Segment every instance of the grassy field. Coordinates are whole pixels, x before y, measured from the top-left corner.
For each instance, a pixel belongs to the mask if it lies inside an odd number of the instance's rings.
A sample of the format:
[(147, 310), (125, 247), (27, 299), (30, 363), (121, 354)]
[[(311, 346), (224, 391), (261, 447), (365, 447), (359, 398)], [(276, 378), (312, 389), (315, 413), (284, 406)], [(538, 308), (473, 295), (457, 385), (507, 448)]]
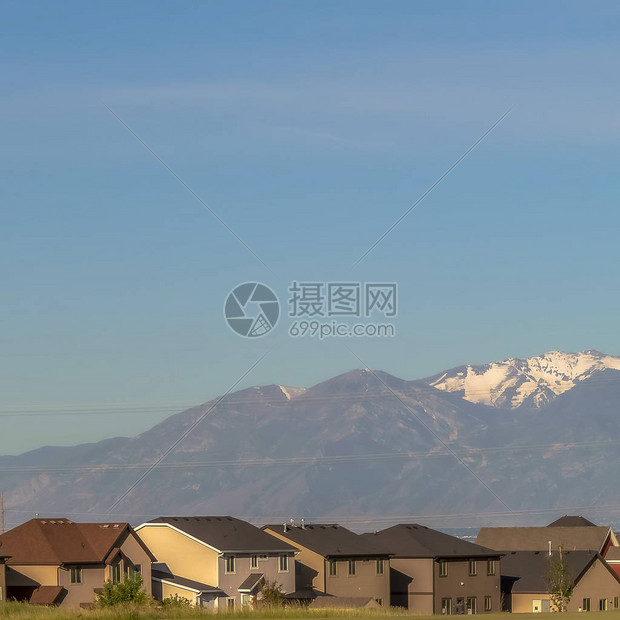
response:
[[(18, 620), (103, 620), (156, 620), (169, 618), (175, 620), (196, 620), (200, 617), (217, 615), (218, 620), (231, 620), (248, 618), (281, 620), (304, 618), (310, 620), (316, 620), (345, 617), (375, 619), (390, 617), (408, 617), (407, 612), (399, 608), (377, 609), (353, 609), (349, 610), (327, 609), (310, 610), (302, 608), (268, 608), (230, 612), (213, 613), (200, 608), (141, 606), (143, 607), (121, 606), (111, 608), (76, 611), (9, 602), (0, 604), (0, 620), (7, 618)], [(587, 612), (587, 618), (602, 620), (601, 616), (605, 616), (605, 620), (620, 620), (620, 611), (611, 611), (607, 612)], [(562, 620), (584, 620), (584, 613), (568, 613), (562, 615)], [(508, 615), (504, 613), (483, 615), (485, 620), (506, 620)], [(540, 620), (540, 614), (517, 614), (517, 618), (524, 620), (535, 618)], [(436, 618), (436, 616), (415, 616), (421, 620)]]

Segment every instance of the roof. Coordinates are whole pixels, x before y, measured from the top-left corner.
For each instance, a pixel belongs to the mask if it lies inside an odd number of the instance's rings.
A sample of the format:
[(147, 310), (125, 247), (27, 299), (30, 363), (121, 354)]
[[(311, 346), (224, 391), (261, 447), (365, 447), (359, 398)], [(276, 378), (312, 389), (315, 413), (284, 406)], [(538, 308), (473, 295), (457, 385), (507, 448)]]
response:
[(282, 524), (275, 525), (267, 525), (262, 529), (269, 529), (290, 540), (293, 544), (302, 546), (315, 552), (324, 557), (357, 556), (367, 557), (372, 556), (387, 556), (389, 553), (377, 547), (364, 537), (336, 524), (287, 525), (285, 529)]
[(261, 573), (250, 573), (246, 579), (242, 583), (238, 588), (238, 592), (252, 592), (259, 584), (264, 579), (264, 575)]
[(400, 524), (375, 533), (363, 535), (366, 539), (388, 551), (396, 557), (421, 558), (479, 557), (499, 557), (499, 552), (417, 524)]
[(203, 593), (204, 592), (221, 592), (221, 589), (211, 585), (174, 575), (172, 573), (166, 563), (154, 563), (152, 566), (152, 578), (158, 580), (197, 592)]
[(590, 521), (582, 516), (572, 516), (566, 515), (562, 517), (549, 524), (547, 527), (597, 527), (596, 524)]
[(547, 551), (551, 540), (552, 550), (561, 546), (566, 550), (578, 550), (601, 551), (610, 533), (610, 527), (594, 526), (556, 526), (552, 527), (482, 527), (479, 533), (475, 543), (494, 549), (506, 551)]
[[(514, 593), (546, 593), (550, 590), (547, 581), (550, 557), (547, 552), (537, 551), (518, 551), (507, 553), (502, 559), (501, 568), (503, 587)], [(599, 553), (588, 551), (567, 551), (563, 555), (572, 579), (577, 582), (593, 562), (600, 558)]]
[(148, 525), (168, 525), (178, 529), (221, 552), (291, 552), (298, 551), (295, 547), (275, 538), (248, 522), (228, 516), (201, 516), (197, 517), (160, 517), (138, 527), (138, 530)]
[(33, 519), (0, 535), (1, 549), (12, 557), (6, 561), (8, 565), (25, 564), (58, 564), (103, 563), (114, 548), (121, 544), (128, 535), (133, 535), (151, 559), (155, 559), (128, 523), (76, 523), (66, 519)]
[(62, 598), (67, 594), (67, 590), (61, 586), (55, 586), (43, 585), (35, 589), (30, 598), (29, 603), (37, 605), (54, 605), (61, 602)]

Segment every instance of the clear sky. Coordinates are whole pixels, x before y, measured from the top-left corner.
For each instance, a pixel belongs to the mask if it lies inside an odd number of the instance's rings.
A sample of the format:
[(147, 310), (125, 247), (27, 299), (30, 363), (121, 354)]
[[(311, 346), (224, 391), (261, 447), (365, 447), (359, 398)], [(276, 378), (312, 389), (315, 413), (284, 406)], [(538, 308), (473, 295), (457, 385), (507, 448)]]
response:
[[(0, 22), (2, 69), (0, 178), (2, 291), (0, 453), (7, 454), (50, 443), (65, 444), (142, 431), (169, 414), (226, 392), (266, 351), (268, 355), (238, 386), (272, 383), (307, 386), (361, 365), (348, 346), (369, 366), (412, 380), (461, 364), (592, 348), (620, 355), (618, 270), (620, 89), (618, 84), (620, 7), (614, 2), (319, 2), (150, 2), (6, 2)], [(284, 324), (263, 339), (246, 340), (229, 331), (222, 317), (224, 298), (237, 283), (256, 280), (268, 284), (283, 298), (294, 280), (398, 281), (400, 294), (396, 338), (317, 341), (289, 339)], [(511, 113), (352, 271), (349, 266), (509, 109)], [(105, 108), (121, 117), (272, 269), (264, 268)]]

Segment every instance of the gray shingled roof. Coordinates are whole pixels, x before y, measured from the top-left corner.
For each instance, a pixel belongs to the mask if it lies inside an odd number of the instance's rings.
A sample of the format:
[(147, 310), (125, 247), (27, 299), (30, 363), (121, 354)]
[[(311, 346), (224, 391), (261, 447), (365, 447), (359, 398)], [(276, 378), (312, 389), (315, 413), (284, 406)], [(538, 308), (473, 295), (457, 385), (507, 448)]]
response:
[(364, 537), (336, 524), (310, 524), (303, 527), (296, 525), (287, 525), (286, 533), (282, 524), (264, 526), (263, 530), (268, 528), (287, 538), (291, 543), (303, 546), (325, 557), (349, 557), (353, 556), (360, 557), (388, 556), (388, 552), (378, 548)]
[(375, 533), (362, 535), (368, 540), (397, 557), (420, 558), (478, 557), (498, 557), (501, 553), (418, 524), (400, 524)]
[(221, 552), (247, 552), (256, 553), (279, 552), (295, 552), (296, 548), (270, 535), (253, 525), (245, 521), (228, 516), (202, 516), (198, 517), (160, 517), (147, 522), (151, 524), (168, 524), (211, 546)]
[(561, 546), (566, 550), (574, 550), (601, 551), (610, 531), (610, 527), (574, 526), (564, 527), (560, 526), (550, 527), (485, 527), (481, 528), (475, 543), (494, 549), (505, 551), (547, 551), (550, 540), (553, 550)]
[(582, 516), (574, 516), (566, 515), (549, 524), (547, 527), (597, 527), (596, 524), (590, 521)]
[[(547, 552), (539, 551), (518, 551), (508, 553), (502, 557), (501, 564), (502, 584), (503, 588), (513, 593), (546, 593), (550, 590), (547, 581), (550, 557)], [(580, 578), (582, 574), (598, 556), (597, 552), (585, 551), (567, 551), (563, 555), (572, 579), (576, 581)]]

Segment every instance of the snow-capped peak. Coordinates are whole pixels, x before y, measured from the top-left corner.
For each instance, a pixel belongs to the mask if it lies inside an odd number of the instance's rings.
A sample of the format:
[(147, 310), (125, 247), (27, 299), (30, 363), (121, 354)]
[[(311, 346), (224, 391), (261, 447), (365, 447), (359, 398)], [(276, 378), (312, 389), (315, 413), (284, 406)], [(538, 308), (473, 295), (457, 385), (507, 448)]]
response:
[(557, 396), (571, 389), (578, 383), (591, 377), (596, 373), (607, 369), (620, 370), (620, 357), (607, 355), (594, 350), (590, 350), (577, 353), (566, 353), (558, 351), (552, 351), (539, 356), (523, 359), (514, 358), (479, 366), (463, 366), (428, 379), (429, 385), (446, 392), (460, 392), (463, 398), (471, 402), (509, 409), (514, 409), (525, 405), (531, 407), (541, 407)]

